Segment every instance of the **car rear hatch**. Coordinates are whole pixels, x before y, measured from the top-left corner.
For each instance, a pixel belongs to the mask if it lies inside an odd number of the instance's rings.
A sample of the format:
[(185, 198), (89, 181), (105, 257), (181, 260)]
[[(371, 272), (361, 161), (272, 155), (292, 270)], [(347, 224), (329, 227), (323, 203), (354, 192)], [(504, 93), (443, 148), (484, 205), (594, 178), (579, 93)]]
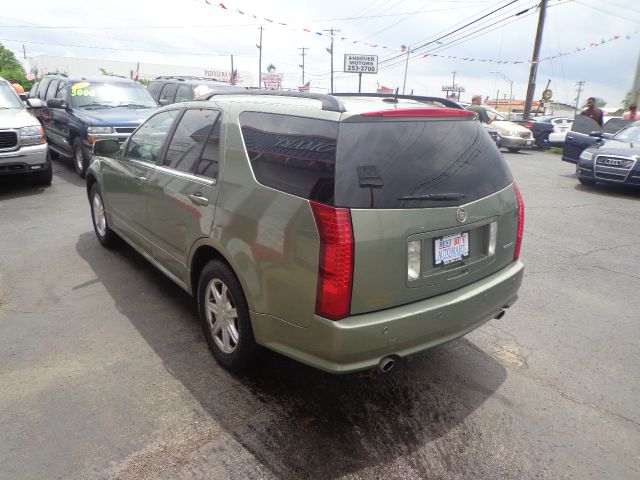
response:
[(344, 119), (339, 126), (336, 162), (335, 206), (350, 210), (353, 239), (353, 276), (350, 314), (357, 314), (403, 305), (454, 290), (492, 274), (513, 261), (518, 228), (518, 201), (510, 172), (495, 145), (469, 113), (450, 109), (422, 108), (364, 113)]

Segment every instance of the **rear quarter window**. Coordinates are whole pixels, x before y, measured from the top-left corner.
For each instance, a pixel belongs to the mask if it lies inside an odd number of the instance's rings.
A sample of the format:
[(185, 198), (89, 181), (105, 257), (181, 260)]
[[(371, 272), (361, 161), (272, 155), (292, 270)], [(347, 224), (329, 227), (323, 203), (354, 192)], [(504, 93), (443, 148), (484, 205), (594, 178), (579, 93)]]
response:
[(335, 195), (335, 205), (340, 207), (394, 209), (454, 206), (464, 204), (497, 192), (511, 183), (513, 179), (507, 166), (491, 138), (482, 129), (479, 122), (469, 120), (429, 119), (412, 121), (379, 121), (355, 123), (347, 122), (341, 123), (338, 138)]
[(336, 162), (336, 145), (338, 130), (337, 122), (286, 115), (254, 112), (245, 112), (240, 115), (240, 123), (247, 154), (254, 174), (258, 182), (269, 187), (301, 197), (333, 205)]

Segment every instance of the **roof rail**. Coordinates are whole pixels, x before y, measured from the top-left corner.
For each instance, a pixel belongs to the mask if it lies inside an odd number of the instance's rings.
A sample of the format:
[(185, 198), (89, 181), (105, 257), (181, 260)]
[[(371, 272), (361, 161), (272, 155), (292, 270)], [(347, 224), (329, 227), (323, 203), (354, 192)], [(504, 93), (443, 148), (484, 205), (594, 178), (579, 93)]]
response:
[(447, 107), (457, 109), (464, 109), (461, 105), (451, 100), (439, 97), (438, 97), (407, 95), (385, 94), (381, 93), (335, 93), (331, 95), (342, 97), (372, 97), (376, 98), (389, 99), (388, 101), (393, 101), (399, 99), (406, 99), (419, 101), (423, 102), (427, 101), (432, 102), (437, 102)]
[(171, 79), (184, 81), (187, 80), (203, 80), (222, 83), (226, 83), (219, 80), (209, 77), (190, 76), (168, 75), (161, 76), (157, 76), (154, 80), (166, 80)]
[(286, 97), (305, 98), (319, 100), (322, 102), (322, 110), (325, 110), (339, 112), (345, 112), (346, 110), (341, 101), (333, 96), (328, 94), (290, 91), (272, 90), (244, 90), (246, 91), (216, 92), (208, 93), (202, 96), (198, 97), (198, 100), (208, 100), (217, 95), (239, 95), (262, 96), (271, 96)]

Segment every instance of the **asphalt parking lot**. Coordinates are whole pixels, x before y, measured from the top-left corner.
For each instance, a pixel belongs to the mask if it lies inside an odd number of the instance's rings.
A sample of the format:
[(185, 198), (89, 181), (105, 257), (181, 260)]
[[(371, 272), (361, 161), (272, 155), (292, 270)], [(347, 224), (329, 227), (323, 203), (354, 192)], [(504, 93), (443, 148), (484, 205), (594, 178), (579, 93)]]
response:
[(190, 298), (129, 248), (103, 250), (93, 234), (85, 188), (69, 163), (54, 162), (54, 181), (48, 189), (5, 179), (0, 184), (0, 479), (348, 478), (519, 479), (527, 478), (623, 479), (640, 478), (640, 192), (603, 186), (587, 187), (578, 184), (571, 166), (549, 153), (504, 154), (521, 189), (527, 209), (522, 259), (527, 267), (519, 301), (503, 317), (456, 341), (410, 358), (387, 375), (371, 372), (335, 377), (268, 353), (259, 367), (248, 376), (236, 377), (219, 368), (208, 350)]

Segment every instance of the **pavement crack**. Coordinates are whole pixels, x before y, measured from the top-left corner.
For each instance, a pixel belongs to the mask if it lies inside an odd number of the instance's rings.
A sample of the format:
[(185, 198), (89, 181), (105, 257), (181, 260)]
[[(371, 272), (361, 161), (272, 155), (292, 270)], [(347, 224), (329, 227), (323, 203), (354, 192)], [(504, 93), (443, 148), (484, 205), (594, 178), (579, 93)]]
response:
[(607, 271), (611, 273), (612, 273), (624, 276), (638, 280), (640, 280), (640, 276), (633, 275), (625, 272), (622, 272), (605, 267), (597, 265), (591, 265), (592, 268), (595, 268)]

